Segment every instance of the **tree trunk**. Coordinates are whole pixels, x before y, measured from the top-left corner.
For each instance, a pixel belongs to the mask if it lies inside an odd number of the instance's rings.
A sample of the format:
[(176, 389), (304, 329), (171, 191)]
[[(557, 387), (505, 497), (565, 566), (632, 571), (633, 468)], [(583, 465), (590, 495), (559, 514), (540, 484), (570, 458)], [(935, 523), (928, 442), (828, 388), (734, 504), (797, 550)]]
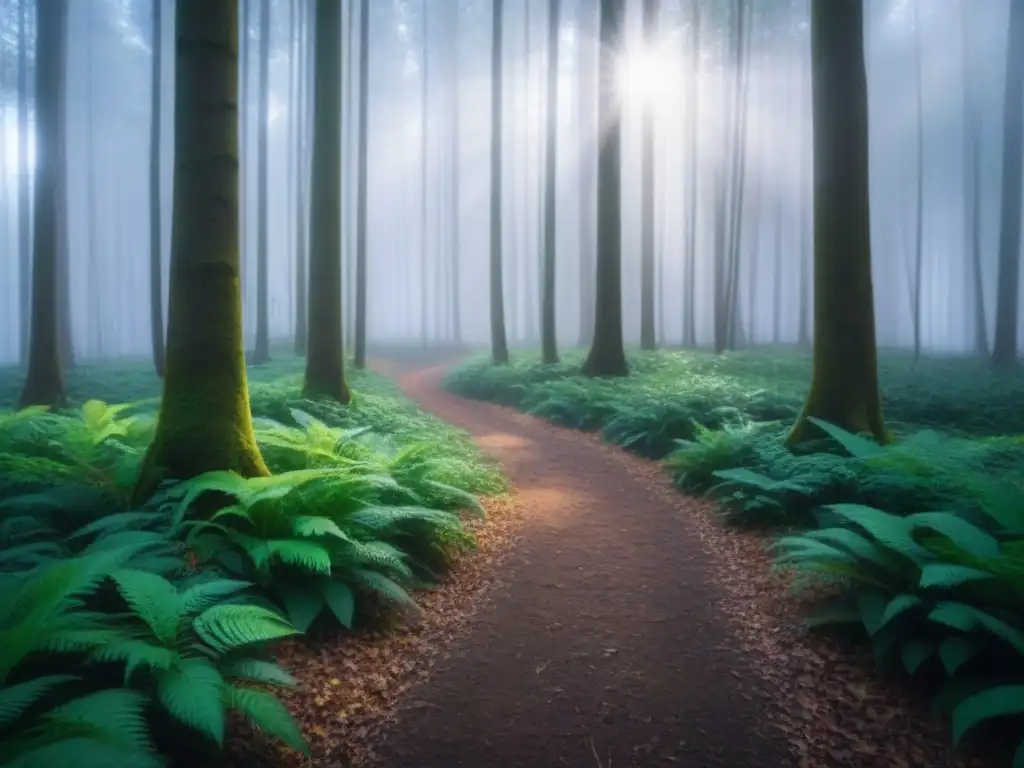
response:
[(428, 340), (428, 314), (427, 310), (429, 290), (427, 275), (428, 267), (427, 222), (428, 128), (428, 79), (429, 73), (428, 26), (428, 0), (422, 0), (422, 38), (421, 105), (420, 166), (420, 254), (421, 263), (420, 284), (420, 337), (421, 347), (426, 348)]
[(300, 23), (297, 121), (298, 125), (294, 161), (297, 165), (296, 235), (295, 314), (295, 329), (294, 350), (296, 355), (301, 356), (306, 354), (308, 342), (307, 273), (308, 254), (307, 249), (307, 224), (308, 220), (307, 195), (309, 180), (308, 148), (309, 86), (310, 77), (309, 56), (311, 51), (309, 9), (308, 2), (297, 0), (301, 19)]
[(621, 116), (616, 85), (617, 52), (621, 49), (624, 11), (623, 0), (600, 0), (599, 101), (598, 122), (606, 131), (600, 144), (597, 179), (598, 193), (598, 213), (595, 322), (592, 346), (583, 365), (583, 374), (590, 376), (626, 376), (629, 370), (625, 356), (622, 333), (621, 268)]
[(250, 52), (250, 15), (249, 0), (240, 0), (240, 54), (241, 94), (239, 105), (241, 138), (240, 143), (240, 214), (239, 218), (240, 236), (240, 274), (242, 293), (243, 321), (243, 332), (247, 331), (248, 316), (252, 283), (250, 271), (248, 219), (249, 185), (248, 179), (250, 90), (249, 86), (251, 57)]
[(684, 258), (683, 315), (682, 341), (684, 346), (696, 347), (696, 267), (697, 203), (697, 178), (698, 166), (700, 89), (701, 69), (700, 63), (701, 27), (701, 0), (692, 0), (691, 12), (693, 24), (693, 39), (691, 43), (691, 71), (693, 75), (690, 80), (687, 113), (688, 125), (687, 130), (689, 146), (688, 158), (689, 162), (687, 201), (688, 208)]
[(271, 20), (270, 8), (271, 0), (262, 0), (260, 14), (259, 91), (257, 137), (257, 151), (259, 164), (257, 181), (258, 187), (257, 256), (256, 338), (252, 358), (252, 364), (263, 364), (270, 361), (269, 316), (268, 167), (269, 163), (268, 138), (269, 110), (269, 72)]
[(27, 8), (28, 0), (22, 0), (19, 5), (18, 26), (18, 160), (19, 167), (18, 182), (18, 206), (19, 286), (20, 356), (22, 363), (27, 363), (30, 357), (29, 346), (31, 323), (31, 299), (33, 288), (31, 273), (33, 254), (31, 241), (31, 182), (28, 143), (29, 126), (28, 111), (29, 101)]
[(30, 331), (27, 378), (20, 399), (20, 406), (44, 405), (59, 408), (67, 404), (59, 352), (58, 313), (58, 216), (59, 143), (64, 131), (60, 125), (64, 73), (67, 9), (65, 0), (53, 0), (38, 6), (35, 75), (36, 107), (36, 135), (32, 281)]
[(992, 357), (993, 364), (999, 367), (1011, 367), (1017, 364), (1019, 298), (1022, 180), (1024, 124), (1021, 115), (1024, 110), (1024, 2), (1011, 2), (1004, 102), (1002, 162), (1000, 234), (995, 330)]
[(493, 0), (492, 9), (491, 102), (491, 138), (490, 157), (491, 179), (490, 202), (490, 316), (492, 357), (495, 364), (506, 364), (510, 361), (505, 329), (502, 272), (502, 151), (503, 90), (502, 86), (503, 18), (504, 0)]
[[(653, 105), (648, 98), (644, 100), (642, 122), (642, 156), (641, 249), (641, 320), (640, 325), (641, 349), (652, 350), (656, 347), (654, 281), (654, 130)], [(658, 12), (658, 0), (643, 0), (643, 32), (645, 49), (649, 50), (654, 43)]]
[(974, 313), (974, 353), (980, 356), (987, 356), (989, 352), (987, 317), (985, 301), (981, 244), (980, 215), (981, 192), (980, 179), (980, 129), (977, 108), (973, 98), (970, 35), (970, 16), (965, 7), (965, 0), (959, 4), (960, 15), (963, 104), (964, 144), (964, 217), (965, 251), (968, 255), (970, 271), (968, 277), (971, 292), (968, 297)]
[(310, 397), (330, 397), (344, 404), (349, 402), (350, 394), (344, 374), (341, 292), (341, 234), (338, 216), (341, 200), (341, 71), (342, 53), (340, 0), (317, 0), (314, 28), (315, 42), (313, 144), (312, 168), (309, 317), (310, 329), (304, 395)]
[(597, 130), (594, 119), (594, 105), (597, 87), (594, 76), (597, 64), (595, 60), (594, 29), (595, 12), (600, 10), (589, 0), (579, 0), (577, 24), (578, 67), (578, 149), (580, 153), (579, 166), (579, 256), (580, 283), (579, 304), (579, 346), (586, 347), (591, 344), (595, 322), (595, 242), (594, 157), (597, 138)]
[(452, 200), (451, 216), (452, 240), (450, 272), (451, 276), (451, 311), (453, 340), (457, 346), (462, 344), (460, 274), (460, 235), (461, 213), (460, 180), (461, 165), (460, 160), (460, 126), (461, 122), (460, 75), (460, 36), (459, 13), (460, 5), (457, 1), (453, 6), (453, 30), (454, 44), (451, 89), (452, 87), (452, 130), (450, 136), (450, 157), (452, 180), (451, 196)]
[(808, 439), (819, 433), (808, 419), (812, 416), (853, 432), (870, 432), (878, 441), (886, 441), (878, 386), (871, 260), (868, 159), (868, 109), (863, 34), (863, 0), (811, 0), (814, 189), (814, 325), (812, 381), (806, 404), (787, 440), (792, 443)]
[(557, 95), (560, 23), (560, 0), (550, 0), (549, 5), (547, 54), (546, 133), (544, 251), (543, 276), (542, 337), (542, 361), (546, 364), (558, 363), (556, 327), (556, 219), (557, 203), (556, 180), (557, 154)]
[(355, 342), (354, 361), (356, 368), (363, 369), (366, 363), (367, 319), (367, 244), (368, 190), (368, 106), (369, 58), (369, 0), (362, 0), (360, 9), (359, 58), (358, 153), (357, 159), (358, 167), (357, 213)]
[(167, 362), (163, 396), (155, 437), (146, 454), (135, 492), (136, 504), (148, 498), (165, 478), (187, 479), (210, 471), (231, 470), (245, 477), (269, 475), (253, 433), (242, 339), (239, 279), (238, 66), (238, 3), (234, 0), (176, 0), (175, 159)]
[(165, 369), (165, 357), (163, 321), (162, 252), (160, 192), (161, 83), (162, 61), (162, 0), (151, 0), (153, 45), (151, 67), (151, 98), (149, 168), (150, 263), (150, 320), (153, 361), (158, 376), (163, 377)]
[(812, 203), (808, 199), (808, 178), (811, 174), (809, 166), (810, 154), (806, 151), (811, 138), (807, 129), (808, 122), (805, 109), (810, 99), (808, 77), (803, 73), (800, 78), (800, 89), (799, 172), (800, 182), (798, 186), (799, 214), (799, 290), (800, 294), (799, 302), (798, 343), (802, 348), (810, 345), (810, 318), (811, 224), (808, 213)]
[(916, 175), (916, 204), (914, 270), (912, 296), (913, 359), (912, 366), (916, 366), (921, 354), (922, 316), (923, 234), (923, 216), (924, 180), (923, 168), (924, 158), (923, 70), (923, 51), (921, 29), (920, 8), (921, 0), (915, 0), (915, 29), (916, 49), (915, 54), (917, 137), (916, 156), (917, 160)]

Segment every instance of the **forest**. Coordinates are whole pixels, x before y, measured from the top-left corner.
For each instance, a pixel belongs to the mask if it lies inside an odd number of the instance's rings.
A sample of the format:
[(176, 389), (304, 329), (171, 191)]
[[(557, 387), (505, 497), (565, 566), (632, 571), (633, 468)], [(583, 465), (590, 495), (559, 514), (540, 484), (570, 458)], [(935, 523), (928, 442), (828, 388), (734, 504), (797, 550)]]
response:
[(1021, 220), (1024, 186), (1024, 0), (0, 0), (0, 765), (4, 768), (297, 767), (692, 768), (1024, 768), (1024, 370), (1021, 366)]

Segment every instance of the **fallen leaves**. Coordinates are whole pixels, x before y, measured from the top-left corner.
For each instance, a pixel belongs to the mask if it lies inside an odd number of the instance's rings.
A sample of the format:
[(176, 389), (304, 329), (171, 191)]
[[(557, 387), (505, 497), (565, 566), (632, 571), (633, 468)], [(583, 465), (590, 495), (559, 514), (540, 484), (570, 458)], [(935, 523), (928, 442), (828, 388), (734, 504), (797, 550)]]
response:
[(505, 496), (484, 500), (487, 518), (467, 523), (477, 538), (477, 548), (460, 559), (444, 584), (416, 596), (424, 611), (420, 621), (389, 628), (385, 631), (357, 631), (326, 640), (305, 638), (281, 644), (277, 660), (298, 680), (299, 688), (281, 695), (309, 742), (313, 757), (308, 760), (265, 738), (246, 723), (235, 720), (223, 765), (251, 768), (270, 766), (277, 768), (325, 768), (373, 765), (374, 746), (383, 730), (393, 721), (396, 706), (412, 689), (426, 681), (446, 648), (465, 629), (466, 623), (501, 573), (500, 562), (513, 544), (521, 518), (513, 497)]

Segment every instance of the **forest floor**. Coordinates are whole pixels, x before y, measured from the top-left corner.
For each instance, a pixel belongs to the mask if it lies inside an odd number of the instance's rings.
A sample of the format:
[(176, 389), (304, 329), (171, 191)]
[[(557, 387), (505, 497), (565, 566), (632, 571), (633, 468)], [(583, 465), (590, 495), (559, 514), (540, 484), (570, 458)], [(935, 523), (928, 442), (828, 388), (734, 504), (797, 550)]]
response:
[(337, 658), (326, 648), (281, 659), (299, 676), (320, 681), (291, 705), (314, 740), (316, 766), (334, 765), (345, 752), (368, 764), (400, 767), (469, 766), (627, 768), (631, 766), (878, 766), (934, 768), (964, 764), (949, 751), (944, 726), (902, 688), (874, 678), (869, 657), (851, 657), (849, 649), (801, 629), (791, 601), (784, 600), (785, 578), (772, 573), (764, 539), (753, 533), (726, 532), (714, 518), (710, 503), (679, 495), (658, 465), (603, 442), (598, 436), (568, 430), (500, 406), (465, 400), (441, 390), (442, 368), (395, 371), (405, 392), (433, 414), (470, 432), (479, 446), (502, 465), (514, 490), (513, 504), (498, 516), (498, 536), (484, 539), (481, 555), (443, 591), (463, 622), (459, 631), (416, 628), (374, 641), (353, 644), (345, 654), (402, 659), (389, 702), (364, 718), (346, 719), (330, 696), (332, 667), (351, 677), (344, 684), (363, 690), (388, 669)]

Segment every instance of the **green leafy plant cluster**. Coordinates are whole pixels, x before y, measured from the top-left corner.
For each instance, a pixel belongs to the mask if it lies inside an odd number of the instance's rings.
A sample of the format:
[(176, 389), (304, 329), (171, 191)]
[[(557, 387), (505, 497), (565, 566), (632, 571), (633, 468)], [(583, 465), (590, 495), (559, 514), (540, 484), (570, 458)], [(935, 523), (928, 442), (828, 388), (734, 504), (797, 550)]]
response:
[(418, 611), (410, 590), (432, 586), (458, 553), (474, 545), (461, 512), (482, 512), (476, 494), (502, 491), (502, 477), (476, 454), (465, 436), (424, 414), (372, 373), (359, 377), (366, 386), (349, 409), (301, 399), (295, 374), (288, 373), (252, 383), (257, 437), (275, 476), (246, 480), (229, 473), (213, 473), (185, 482), (167, 484), (141, 509), (128, 508), (131, 487), (155, 425), (154, 400), (111, 406), (93, 399), (60, 414), (37, 409), (0, 413), (0, 746), (0, 765), (30, 766), (61, 764), (147, 766), (181, 758), (182, 745), (213, 751), (223, 742), (227, 711), (233, 710), (297, 750), (305, 750), (299, 730), (270, 687), (295, 684), (288, 674), (268, 658), (274, 642), (307, 630), (317, 620), (347, 627), (379, 617), (382, 607)]
[[(630, 353), (630, 377), (600, 380), (581, 376), (582, 353), (569, 351), (560, 364), (544, 366), (535, 355), (517, 356), (510, 365), (495, 366), (486, 358), (473, 359), (452, 371), (444, 381), (450, 391), (468, 397), (509, 405), (565, 425), (583, 429), (602, 429), (607, 439), (655, 459), (674, 451), (676, 439), (695, 440), (699, 425), (714, 430), (757, 422), (794, 421), (803, 404), (810, 379), (810, 357), (804, 352), (784, 348), (756, 349), (716, 355), (706, 351), (674, 350)], [(884, 410), (890, 426), (902, 433), (928, 428), (969, 436), (987, 436), (1024, 433), (1024, 411), (1018, 406), (1024, 397), (1024, 382), (1018, 376), (993, 374), (979, 362), (964, 358), (925, 358), (911, 371), (911, 357), (904, 353), (883, 351), (878, 359)]]

